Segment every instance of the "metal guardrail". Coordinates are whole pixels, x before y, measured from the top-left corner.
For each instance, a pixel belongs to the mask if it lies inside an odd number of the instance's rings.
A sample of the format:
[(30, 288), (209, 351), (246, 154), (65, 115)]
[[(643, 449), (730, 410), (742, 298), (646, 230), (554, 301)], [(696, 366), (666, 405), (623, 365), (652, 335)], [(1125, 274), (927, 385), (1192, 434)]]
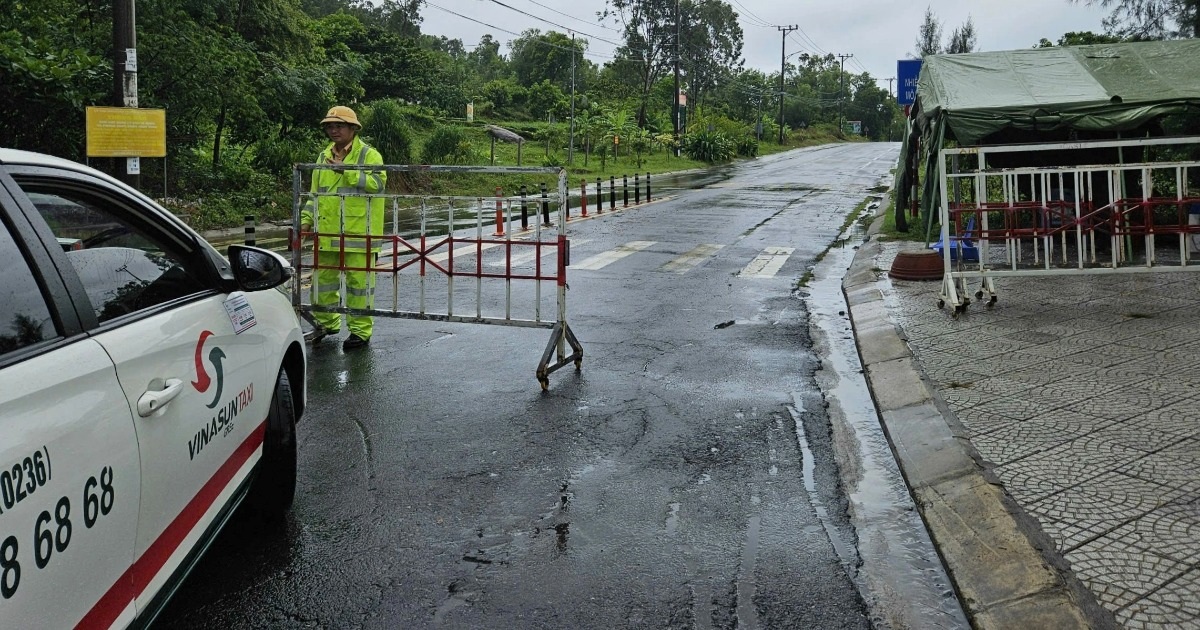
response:
[[(305, 176), (322, 165), (306, 164), (295, 166), (293, 181), (292, 261), (296, 274), (292, 287), (293, 304), (301, 313), (319, 311), (387, 317), (552, 329), (551, 337), (535, 373), (543, 389), (548, 389), (548, 375), (571, 362), (580, 370), (583, 350), (567, 322), (567, 269), (569, 250), (566, 227), (568, 203), (566, 172), (559, 168), (384, 165), (375, 171), (463, 174), (552, 174), (558, 177), (557, 191), (542, 190), (531, 202), (541, 206), (541, 221), (535, 213), (532, 229), (514, 231), (514, 210), (529, 206), (529, 196), (507, 196), (498, 188), (492, 195), (456, 196), (381, 193), (317, 192), (302, 190)], [(386, 227), (377, 230), (368, 225), (365, 234), (301, 231), (300, 212), (306, 201), (335, 198), (341, 214), (338, 224), (345, 226), (344, 208), (347, 199), (383, 200), (389, 219)], [(305, 299), (301, 281), (315, 270), (364, 271), (389, 278), (391, 282), (375, 284), (375, 307), (366, 309), (347, 308), (344, 290), (338, 306), (317, 305)], [(369, 267), (346, 265), (346, 240), (366, 240), (378, 255)], [(542, 311), (542, 283), (553, 282), (556, 288), (556, 309), (551, 319)], [(316, 248), (311, 256), (305, 254), (303, 243), (321, 239), (341, 245), (330, 249)], [(455, 303), (473, 298), (474, 309), (464, 316)], [(529, 300), (523, 310), (517, 310), (518, 297)], [(460, 228), (463, 216), (474, 227)], [(551, 264), (542, 261), (553, 256)]]
[[(943, 256), (943, 280), (937, 307), (951, 306), (956, 317), (970, 304), (967, 279), (982, 281), (974, 296), (991, 306), (998, 300), (994, 281), (1005, 277), (1197, 271), (1200, 265), (1191, 259), (1200, 248), (1200, 161), (1191, 158), (1200, 154), (1200, 137), (1128, 139), (1124, 140), (951, 148), (939, 152), (941, 173), (940, 239), (934, 246)], [(1030, 165), (990, 168), (989, 159), (1009, 164), (1022, 162)], [(974, 168), (958, 168), (963, 157), (976, 159)], [(1095, 162), (1096, 156), (1116, 156), (1110, 162)], [(1044, 166), (1044, 164), (1074, 160), (1072, 165)], [(1173, 252), (1166, 240), (1178, 246)]]

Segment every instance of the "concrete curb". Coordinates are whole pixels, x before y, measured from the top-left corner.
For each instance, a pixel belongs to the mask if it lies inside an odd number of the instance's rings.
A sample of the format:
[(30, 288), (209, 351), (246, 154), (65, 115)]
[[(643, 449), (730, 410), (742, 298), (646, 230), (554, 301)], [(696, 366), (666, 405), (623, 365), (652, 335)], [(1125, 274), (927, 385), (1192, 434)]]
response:
[(901, 330), (892, 319), (876, 281), (879, 272), (872, 267), (882, 248), (874, 238), (883, 222), (882, 211), (871, 226), (846, 275), (842, 286), (862, 363), (875, 405), (896, 459), (973, 627), (984, 630), (1020, 627), (1065, 629), (1107, 627), (1094, 599), (1065, 568), (1065, 563), (1009, 497), (1002, 487), (993, 481), (954, 417), (924, 375)]

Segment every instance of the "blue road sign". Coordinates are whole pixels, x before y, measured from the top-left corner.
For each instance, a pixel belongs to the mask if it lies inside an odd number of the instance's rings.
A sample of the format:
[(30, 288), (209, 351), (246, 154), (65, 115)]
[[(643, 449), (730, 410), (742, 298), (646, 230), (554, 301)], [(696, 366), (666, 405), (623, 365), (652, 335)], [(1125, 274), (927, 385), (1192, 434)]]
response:
[(911, 105), (915, 103), (917, 90), (917, 82), (922, 64), (922, 60), (918, 59), (910, 60), (898, 60), (897, 74), (899, 85), (897, 97), (897, 103), (901, 105)]

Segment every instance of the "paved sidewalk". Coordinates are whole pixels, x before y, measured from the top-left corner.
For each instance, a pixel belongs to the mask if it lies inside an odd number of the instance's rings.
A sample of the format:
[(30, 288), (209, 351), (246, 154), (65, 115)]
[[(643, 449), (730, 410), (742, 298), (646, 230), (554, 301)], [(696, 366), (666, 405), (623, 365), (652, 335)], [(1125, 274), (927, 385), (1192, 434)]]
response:
[(1045, 627), (1200, 628), (1200, 274), (1180, 273), (1009, 279), (997, 282), (998, 302), (992, 309), (976, 303), (957, 319), (935, 306), (940, 283), (891, 280), (885, 275), (898, 251), (915, 245), (871, 241), (862, 246), (843, 284), (868, 378), (898, 459), (976, 628)]

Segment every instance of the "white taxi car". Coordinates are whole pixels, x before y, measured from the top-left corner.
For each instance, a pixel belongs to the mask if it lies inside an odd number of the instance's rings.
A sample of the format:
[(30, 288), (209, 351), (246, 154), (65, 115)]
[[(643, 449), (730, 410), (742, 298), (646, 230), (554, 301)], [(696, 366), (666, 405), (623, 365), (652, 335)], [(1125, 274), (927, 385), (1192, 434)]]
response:
[(150, 622), (240, 503), (269, 517), (289, 509), (295, 489), (296, 459), (295, 425), (306, 403), (306, 357), (301, 327), (287, 297), (277, 289), (291, 277), (291, 266), (279, 255), (254, 247), (230, 246), (228, 260), (173, 215), (133, 189), (86, 166), (40, 154), (0, 149), (0, 628), (110, 628)]

